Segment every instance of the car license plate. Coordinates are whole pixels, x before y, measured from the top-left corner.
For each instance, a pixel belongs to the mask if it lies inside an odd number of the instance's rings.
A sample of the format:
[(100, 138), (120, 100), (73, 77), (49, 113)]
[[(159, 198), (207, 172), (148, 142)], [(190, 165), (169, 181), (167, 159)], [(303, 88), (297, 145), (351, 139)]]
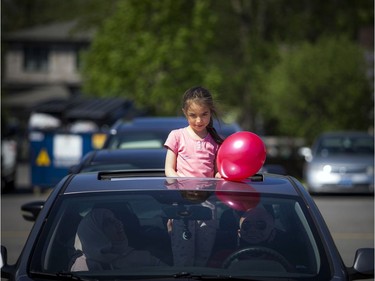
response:
[(345, 177), (346, 178), (342, 178), (339, 183), (340, 186), (349, 188), (353, 186), (353, 184), (351, 178)]

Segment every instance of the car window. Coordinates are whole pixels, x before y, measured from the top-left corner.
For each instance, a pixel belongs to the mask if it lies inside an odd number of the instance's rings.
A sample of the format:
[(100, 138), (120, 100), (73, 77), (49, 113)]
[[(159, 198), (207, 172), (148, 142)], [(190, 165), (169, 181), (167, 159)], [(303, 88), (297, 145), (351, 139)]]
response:
[(161, 140), (155, 139), (157, 140), (144, 140), (126, 141), (122, 142), (119, 146), (120, 149), (129, 149), (148, 148), (161, 148), (163, 147), (163, 143)]
[(317, 150), (317, 154), (324, 156), (338, 154), (374, 154), (374, 142), (373, 138), (369, 137), (351, 137), (327, 137), (322, 139), (319, 144)]
[[(163, 119), (155, 118), (141, 118), (139, 119), (135, 118), (132, 123), (124, 123), (122, 127), (117, 124), (113, 127), (120, 127), (115, 129), (116, 134), (110, 134), (107, 139), (104, 145), (104, 148), (115, 149), (127, 149), (150, 148), (162, 148), (171, 130), (186, 127), (188, 124), (186, 118), (178, 118), (174, 120), (163, 121)], [(215, 128), (221, 137), (225, 138), (236, 132), (241, 131), (241, 127), (236, 123), (229, 124), (218, 122), (215, 118)]]
[[(328, 274), (329, 270), (321, 242), (317, 238), (317, 231), (304, 205), (292, 198), (279, 198), (270, 196), (258, 197), (245, 193), (238, 195), (201, 191), (182, 191), (169, 189), (162, 191), (149, 190), (125, 192), (61, 196), (57, 208), (51, 213), (41, 234), (32, 256), (30, 269), (34, 272), (53, 273), (74, 271), (86, 274), (93, 274), (104, 271), (108, 274), (144, 274), (145, 270), (152, 275), (174, 274), (183, 271), (201, 274), (210, 274), (214, 271), (233, 276), (283, 276), (291, 277), (302, 276), (320, 279), (318, 274)], [(107, 235), (116, 225), (124, 231), (117, 231), (114, 235), (124, 235), (127, 240), (110, 240)], [(267, 219), (252, 216), (259, 210), (267, 213)], [(111, 220), (116, 221), (115, 226), (110, 226)], [(237, 207), (252, 205), (247, 209)], [(242, 201), (242, 205), (235, 205), (237, 201)], [(86, 267), (81, 267), (83, 259)], [(273, 234), (267, 237), (266, 232)]]
[(169, 131), (152, 132), (148, 131), (130, 131), (128, 132), (120, 133), (116, 135), (113, 135), (108, 138), (110, 138), (108, 142), (108, 148), (113, 149), (122, 149), (155, 148), (163, 148), (164, 143), (168, 135)]

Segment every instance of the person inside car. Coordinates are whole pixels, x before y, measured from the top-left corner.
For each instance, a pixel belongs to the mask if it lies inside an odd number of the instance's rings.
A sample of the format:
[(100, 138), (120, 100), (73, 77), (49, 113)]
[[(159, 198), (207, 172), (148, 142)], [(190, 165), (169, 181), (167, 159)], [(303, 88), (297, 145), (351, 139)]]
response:
[(260, 259), (275, 259), (282, 262), (282, 263), (287, 270), (292, 270), (292, 266), (290, 263), (290, 255), (294, 250), (287, 247), (289, 246), (287, 235), (283, 230), (276, 226), (274, 217), (261, 203), (255, 207), (244, 212), (241, 216), (239, 220), (237, 254), (241, 251), (244, 254), (238, 255), (238, 258), (247, 259), (251, 258)]
[[(229, 258), (235, 254), (239, 253), (237, 259), (267, 259), (270, 252), (272, 255), (274, 253), (283, 255), (289, 251), (286, 248), (286, 235), (284, 231), (276, 227), (274, 218), (266, 208), (262, 204), (258, 204), (256, 207), (240, 212), (234, 212), (237, 216), (233, 216), (233, 219), (236, 219), (238, 227), (236, 235), (237, 237), (237, 244), (225, 249), (218, 250), (211, 259), (210, 264), (215, 267), (220, 267)], [(232, 209), (231, 212), (225, 214), (227, 220), (233, 221), (228, 218), (227, 214), (233, 214)]]
[(275, 240), (276, 234), (279, 231), (275, 228), (275, 224), (273, 216), (261, 205), (258, 205), (256, 208), (250, 209), (243, 213), (239, 220), (238, 238), (238, 247), (245, 247), (255, 245), (259, 246), (262, 245), (269, 245)]
[[(171, 239), (171, 245), (173, 253), (173, 262), (175, 266), (205, 266), (210, 256), (215, 240), (217, 225), (215, 205), (209, 199), (212, 193), (204, 189), (212, 185), (209, 181), (206, 182), (198, 181), (193, 178), (178, 178), (176, 179), (171, 179), (166, 181), (165, 186), (169, 189), (174, 189), (179, 190), (181, 197), (190, 203), (187, 205), (199, 205), (204, 209), (209, 210), (209, 216), (204, 218), (199, 218), (187, 220), (183, 219), (183, 216), (177, 219), (168, 219), (167, 224), (167, 229)], [(195, 186), (197, 190), (188, 190), (187, 187)]]
[(108, 269), (118, 269), (127, 267), (148, 266), (152, 266), (165, 265), (159, 259), (153, 256), (147, 251), (134, 249), (128, 245), (128, 241), (123, 224), (120, 220), (116, 218), (113, 212), (108, 209), (100, 208), (95, 208), (90, 211), (82, 220), (79, 225), (75, 239), (75, 247), (78, 253), (73, 259), (71, 269), (71, 271), (103, 270)]

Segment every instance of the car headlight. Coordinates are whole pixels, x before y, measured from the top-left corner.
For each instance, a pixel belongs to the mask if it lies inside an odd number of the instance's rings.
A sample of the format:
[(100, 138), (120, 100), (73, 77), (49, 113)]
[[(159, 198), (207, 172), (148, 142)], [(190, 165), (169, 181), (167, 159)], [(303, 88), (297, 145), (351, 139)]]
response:
[(323, 172), (327, 174), (331, 173), (332, 169), (332, 166), (330, 165), (324, 165), (322, 169)]

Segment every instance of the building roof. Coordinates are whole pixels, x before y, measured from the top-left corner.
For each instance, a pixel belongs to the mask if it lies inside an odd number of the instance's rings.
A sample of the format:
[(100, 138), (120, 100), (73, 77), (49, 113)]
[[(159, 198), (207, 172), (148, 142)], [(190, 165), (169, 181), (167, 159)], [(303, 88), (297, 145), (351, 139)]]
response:
[(97, 125), (101, 126), (105, 124), (111, 125), (120, 118), (122, 118), (134, 110), (132, 102), (125, 98), (114, 97), (110, 98), (91, 98), (80, 96), (65, 99), (61, 97), (54, 96), (48, 100), (42, 101), (30, 108), (30, 111), (37, 113), (43, 113), (52, 115), (66, 122), (74, 122), (78, 120), (89, 120), (94, 121)]
[(8, 96), (2, 97), (2, 104), (7, 107), (12, 108), (23, 108), (30, 109), (39, 104), (47, 101), (51, 99), (51, 97), (61, 100), (67, 100), (70, 98), (70, 94), (68, 90), (64, 87), (60, 85), (45, 85), (47, 86), (42, 86), (18, 93), (13, 94)]
[(78, 29), (76, 21), (69, 21), (35, 26), (30, 28), (17, 31), (4, 35), (5, 41), (12, 42), (40, 42), (51, 41), (55, 42), (57, 41), (62, 42), (66, 41), (71, 42), (91, 42), (95, 32), (94, 30), (88, 30)]

